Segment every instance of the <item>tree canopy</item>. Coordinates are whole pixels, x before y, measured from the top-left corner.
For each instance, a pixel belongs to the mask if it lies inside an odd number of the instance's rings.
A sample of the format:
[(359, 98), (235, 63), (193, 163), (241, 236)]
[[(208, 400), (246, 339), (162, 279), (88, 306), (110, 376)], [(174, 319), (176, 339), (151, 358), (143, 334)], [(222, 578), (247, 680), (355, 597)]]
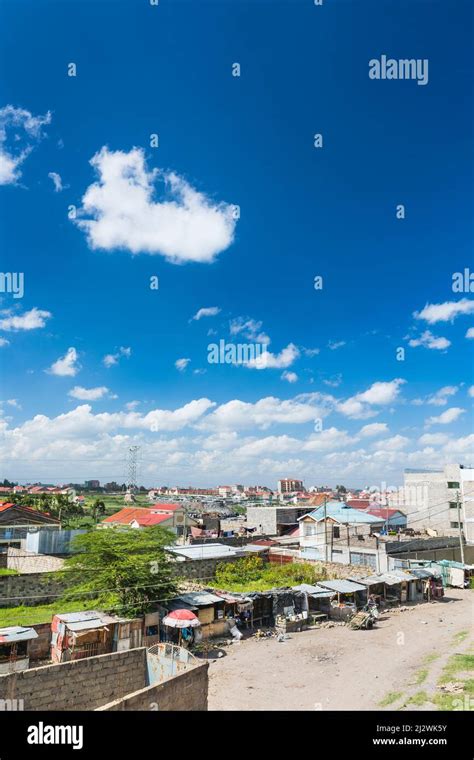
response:
[(106, 608), (117, 607), (118, 614), (133, 615), (145, 612), (150, 608), (152, 602), (172, 597), (176, 592), (176, 586), (172, 572), (172, 563), (163, 547), (174, 542), (174, 534), (158, 526), (142, 529), (136, 529), (123, 526), (97, 529), (78, 536), (72, 542), (73, 555), (66, 559), (64, 569), (58, 572), (58, 576), (67, 582), (67, 590), (63, 596), (64, 602), (82, 597), (92, 599)]

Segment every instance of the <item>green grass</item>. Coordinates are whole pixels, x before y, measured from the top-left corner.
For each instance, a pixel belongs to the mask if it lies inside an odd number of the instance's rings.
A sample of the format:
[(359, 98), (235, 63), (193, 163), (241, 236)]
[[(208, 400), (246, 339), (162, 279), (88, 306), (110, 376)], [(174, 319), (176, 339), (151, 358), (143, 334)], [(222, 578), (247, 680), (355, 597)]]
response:
[(6, 576), (15, 575), (19, 575), (19, 572), (13, 569), (4, 568), (0, 568), (0, 576)]
[(454, 642), (459, 644), (460, 643), (466, 639), (470, 632), (466, 631), (461, 631), (457, 633), (456, 633), (454, 637)]
[(418, 706), (425, 704), (430, 699), (425, 691), (420, 691), (413, 695), (407, 700), (406, 704), (412, 704)]
[(426, 656), (423, 660), (423, 665), (427, 665), (431, 663), (435, 660), (439, 658), (440, 654), (438, 653), (431, 653)]
[(462, 672), (468, 672), (472, 671), (474, 674), (474, 654), (456, 654), (450, 657), (444, 669), (439, 683), (444, 684), (453, 680), (457, 680), (456, 675)]
[(85, 601), (58, 602), (30, 607), (22, 606), (0, 609), (0, 628), (15, 625), (22, 625), (26, 626), (50, 622), (54, 614), (74, 612), (97, 608), (91, 600)]
[(390, 705), (402, 698), (403, 694), (402, 692), (388, 692), (386, 696), (379, 702), (379, 707), (385, 707)]
[(414, 684), (418, 685), (422, 684), (426, 679), (428, 675), (428, 669), (420, 669), (415, 675), (415, 679)]

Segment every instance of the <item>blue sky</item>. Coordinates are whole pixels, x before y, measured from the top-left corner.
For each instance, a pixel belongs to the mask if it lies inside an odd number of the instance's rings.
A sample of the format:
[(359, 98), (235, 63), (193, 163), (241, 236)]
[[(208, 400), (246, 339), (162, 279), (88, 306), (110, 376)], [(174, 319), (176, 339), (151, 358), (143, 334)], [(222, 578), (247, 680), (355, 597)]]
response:
[[(140, 444), (140, 479), (147, 484), (275, 483), (279, 476), (303, 477), (306, 484), (344, 482), (357, 485), (401, 482), (403, 468), (469, 460), (472, 449), (472, 344), (474, 304), (470, 287), (453, 293), (452, 276), (472, 263), (472, 8), (470, 2), (433, 0), (347, 2), (326, 0), (317, 8), (310, 0), (286, 2), (165, 2), (152, 7), (147, 0), (59, 2), (14, 0), (0, 7), (2, 61), (0, 171), (2, 272), (24, 272), (24, 297), (2, 292), (0, 322), (4, 476), (22, 480), (124, 479), (127, 446)], [(264, 344), (271, 356), (266, 368), (208, 363), (208, 344), (219, 340)], [(369, 79), (369, 60), (382, 57), (429, 60), (429, 82)], [(323, 134), (323, 148), (314, 148), (314, 134)], [(396, 219), (397, 205), (405, 205), (405, 219)], [(233, 63), (241, 64), (240, 77), (231, 75)], [(321, 291), (313, 286), (317, 275), (324, 277)], [(151, 277), (159, 277), (159, 289), (150, 289)], [(150, 145), (151, 134), (158, 134), (158, 148)], [(76, 64), (76, 76), (68, 76), (69, 63)]]

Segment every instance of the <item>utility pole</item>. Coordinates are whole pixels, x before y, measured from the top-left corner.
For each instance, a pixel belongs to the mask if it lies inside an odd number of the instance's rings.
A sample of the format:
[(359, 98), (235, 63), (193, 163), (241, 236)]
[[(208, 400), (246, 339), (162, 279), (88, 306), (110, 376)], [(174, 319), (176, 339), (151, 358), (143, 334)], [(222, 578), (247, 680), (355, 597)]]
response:
[(324, 509), (324, 525), (325, 531), (324, 529), (325, 547), (325, 562), (327, 562), (327, 498), (325, 495), (323, 503)]
[(460, 549), (461, 563), (464, 564), (464, 551), (463, 536), (461, 526), (460, 500), (459, 499), (459, 489), (456, 493), (456, 504), (457, 508), (458, 526), (459, 535)]

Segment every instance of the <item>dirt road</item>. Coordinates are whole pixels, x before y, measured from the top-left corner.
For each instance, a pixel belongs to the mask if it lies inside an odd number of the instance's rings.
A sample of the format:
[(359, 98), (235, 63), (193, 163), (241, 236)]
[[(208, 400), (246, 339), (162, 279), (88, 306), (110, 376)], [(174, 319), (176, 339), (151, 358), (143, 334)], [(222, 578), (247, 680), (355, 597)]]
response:
[[(259, 640), (252, 638), (224, 648), (225, 656), (210, 663), (209, 710), (358, 710), (381, 709), (380, 704), (389, 693), (411, 694), (419, 678), (420, 669), (425, 668), (430, 679), (430, 668), (439, 671), (450, 655), (461, 650), (460, 639), (463, 652), (470, 642), (460, 634), (473, 631), (474, 592), (448, 588), (443, 600), (409, 607), (406, 611), (393, 611), (384, 615), (372, 631), (352, 631), (343, 625), (291, 634), (288, 640), (279, 643), (275, 638)], [(385, 709), (395, 709), (401, 705), (398, 701)]]

